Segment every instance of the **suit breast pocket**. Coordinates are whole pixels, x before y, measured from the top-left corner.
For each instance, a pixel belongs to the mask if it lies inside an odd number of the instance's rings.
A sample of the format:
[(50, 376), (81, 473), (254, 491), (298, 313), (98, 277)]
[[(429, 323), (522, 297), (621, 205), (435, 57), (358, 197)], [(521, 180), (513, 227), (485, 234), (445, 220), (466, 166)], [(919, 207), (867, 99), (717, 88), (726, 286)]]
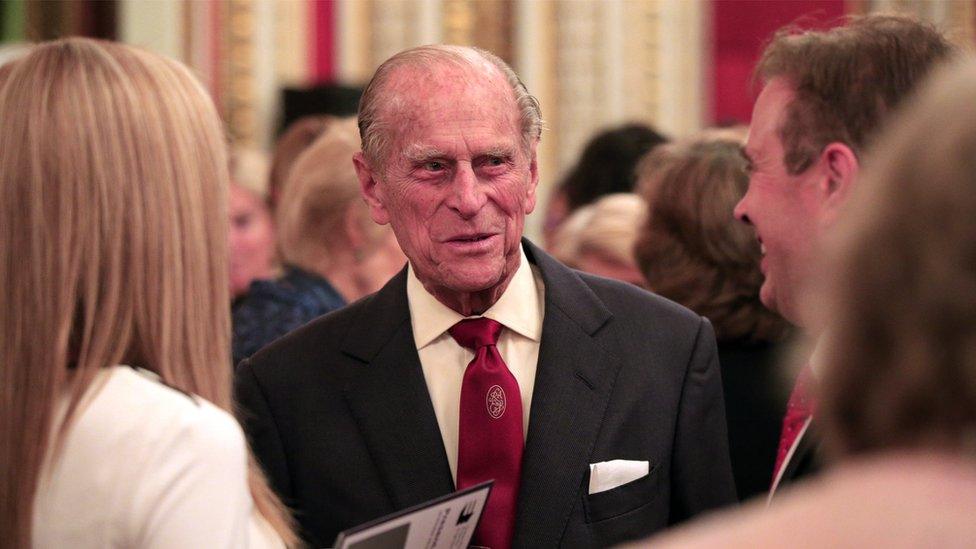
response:
[(659, 477), (658, 470), (655, 466), (645, 476), (611, 489), (593, 494), (584, 494), (584, 505), (585, 519), (588, 524), (610, 519), (632, 512), (652, 502), (658, 494)]

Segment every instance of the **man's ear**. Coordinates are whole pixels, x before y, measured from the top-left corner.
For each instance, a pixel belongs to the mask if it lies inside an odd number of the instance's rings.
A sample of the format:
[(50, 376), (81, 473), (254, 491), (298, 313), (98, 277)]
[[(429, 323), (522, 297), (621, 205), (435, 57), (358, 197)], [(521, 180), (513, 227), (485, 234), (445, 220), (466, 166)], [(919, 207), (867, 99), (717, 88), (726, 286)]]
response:
[(361, 151), (354, 154), (353, 159), (354, 165), (360, 185), (361, 194), (369, 209), (371, 218), (378, 224), (384, 225), (390, 223), (389, 214), (384, 204), (384, 195), (380, 187), (377, 175), (367, 162)]
[(824, 220), (831, 225), (840, 212), (856, 182), (859, 171), (859, 161), (853, 150), (846, 144), (839, 142), (831, 142), (821, 152), (820, 160), (824, 175), (821, 187)]
[(525, 207), (525, 214), (531, 214), (536, 205), (537, 197), (536, 192), (539, 180), (539, 176), (537, 156), (537, 148), (539, 141), (535, 139), (530, 146), (529, 155), (529, 185), (526, 196)]

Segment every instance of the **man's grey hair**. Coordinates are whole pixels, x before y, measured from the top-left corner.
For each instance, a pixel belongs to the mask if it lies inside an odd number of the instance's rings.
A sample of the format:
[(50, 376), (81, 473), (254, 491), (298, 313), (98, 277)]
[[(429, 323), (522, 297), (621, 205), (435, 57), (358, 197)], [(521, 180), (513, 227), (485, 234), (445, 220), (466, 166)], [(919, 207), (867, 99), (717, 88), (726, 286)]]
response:
[(358, 121), (363, 153), (368, 163), (377, 168), (386, 161), (391, 133), (388, 120), (381, 120), (380, 111), (385, 107), (395, 106), (399, 99), (384, 93), (386, 85), (397, 68), (408, 66), (417, 67), (429, 67), (437, 63), (449, 63), (462, 68), (472, 68), (479, 59), (486, 61), (495, 67), (503, 74), (514, 93), (520, 119), (523, 149), (527, 151), (531, 145), (541, 137), (543, 123), (539, 104), (509, 65), (493, 53), (479, 48), (449, 45), (425, 45), (401, 51), (380, 65), (365, 88), (359, 104)]

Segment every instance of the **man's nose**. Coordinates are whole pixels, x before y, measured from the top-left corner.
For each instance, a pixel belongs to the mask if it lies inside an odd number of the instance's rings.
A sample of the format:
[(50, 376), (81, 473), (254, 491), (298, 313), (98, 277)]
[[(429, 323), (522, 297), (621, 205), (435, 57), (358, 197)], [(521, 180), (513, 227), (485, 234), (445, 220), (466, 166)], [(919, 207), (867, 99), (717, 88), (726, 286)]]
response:
[(733, 213), (734, 217), (740, 221), (748, 225), (752, 225), (751, 221), (747, 213), (747, 206), (746, 204), (748, 196), (748, 191), (739, 201), (734, 208)]
[(486, 202), (486, 196), (481, 184), (478, 180), (470, 165), (465, 163), (459, 163), (456, 170), (450, 187), (447, 205), (454, 210), (463, 218), (470, 218), (477, 214)]

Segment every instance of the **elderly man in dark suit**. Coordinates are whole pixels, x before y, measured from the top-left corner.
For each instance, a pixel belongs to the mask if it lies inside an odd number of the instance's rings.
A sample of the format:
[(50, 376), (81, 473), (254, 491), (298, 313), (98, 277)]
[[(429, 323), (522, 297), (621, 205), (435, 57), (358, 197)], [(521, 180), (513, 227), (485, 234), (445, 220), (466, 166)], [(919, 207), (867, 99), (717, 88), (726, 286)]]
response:
[(452, 46), (429, 46), (403, 51), (381, 65), (364, 92), (359, 115), (364, 149), (353, 158), (374, 221), (391, 225), (410, 264), (376, 294), (310, 323), (240, 364), (235, 382), (243, 420), (258, 459), (313, 544), (329, 544), (339, 530), (492, 478), (495, 482), (474, 542), (489, 547), (603, 546), (649, 534), (703, 511), (734, 501), (715, 343), (709, 322), (683, 308), (633, 286), (571, 271), (522, 238), (524, 216), (534, 210), (538, 178), (536, 150), (542, 128), (538, 105), (506, 63), (486, 51)]

